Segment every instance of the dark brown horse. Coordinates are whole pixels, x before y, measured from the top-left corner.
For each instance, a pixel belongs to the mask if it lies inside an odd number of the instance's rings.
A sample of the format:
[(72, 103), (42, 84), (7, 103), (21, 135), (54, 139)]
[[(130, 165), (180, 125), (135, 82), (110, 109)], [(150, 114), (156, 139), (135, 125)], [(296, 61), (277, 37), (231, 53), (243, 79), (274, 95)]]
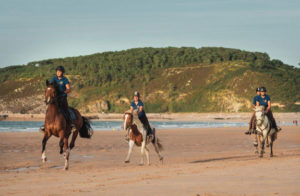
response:
[[(80, 137), (85, 138), (91, 138), (93, 132), (88, 119), (80, 115), (79, 111), (73, 108), (69, 108), (75, 113), (76, 118), (73, 122), (75, 126), (75, 130), (71, 132), (71, 128), (68, 124), (58, 104), (58, 99), (57, 94), (58, 96), (57, 83), (51, 83), (51, 85), (47, 79), (46, 84), (47, 87), (45, 93), (45, 103), (48, 105), (45, 118), (45, 126), (44, 137), (42, 143), (42, 161), (45, 162), (47, 160), (45, 151), (47, 140), (53, 135), (60, 138), (59, 147), (60, 145), (60, 154), (64, 153), (65, 163), (64, 169), (67, 170), (69, 167), (69, 157), (70, 151), (75, 145), (75, 141), (79, 131)], [(69, 146), (68, 143), (68, 138), (72, 133), (72, 139)]]

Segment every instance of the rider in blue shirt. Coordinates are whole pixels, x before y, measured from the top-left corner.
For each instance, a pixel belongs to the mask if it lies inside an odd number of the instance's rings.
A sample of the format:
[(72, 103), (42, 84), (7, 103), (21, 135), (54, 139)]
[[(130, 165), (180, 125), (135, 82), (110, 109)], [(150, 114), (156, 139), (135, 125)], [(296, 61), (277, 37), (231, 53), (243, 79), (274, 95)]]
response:
[(133, 110), (137, 110), (138, 112), (138, 116), (140, 120), (143, 124), (145, 128), (147, 131), (147, 135), (153, 136), (153, 133), (147, 117), (144, 110), (144, 105), (142, 101), (140, 100), (140, 96), (139, 92), (135, 92), (134, 95), (134, 101), (131, 102), (130, 107), (131, 112), (133, 112)]
[[(51, 84), (56, 83), (56, 85), (58, 96), (58, 105), (59, 107), (65, 115), (64, 115), (68, 124), (70, 125), (71, 129), (75, 128), (75, 126), (72, 122), (72, 118), (71, 117), (68, 109), (67, 94), (71, 92), (69, 80), (63, 75), (65, 72), (65, 70), (63, 66), (58, 66), (56, 69), (56, 76), (53, 77), (50, 82)], [(39, 130), (44, 131), (44, 125), (39, 128), (41, 129)]]
[(55, 83), (57, 84), (58, 98), (59, 108), (64, 112), (67, 123), (72, 127), (70, 128), (74, 128), (76, 126), (72, 123), (72, 119), (69, 112), (69, 108), (67, 98), (67, 94), (71, 92), (70, 83), (68, 79), (64, 76), (65, 70), (63, 66), (58, 66), (56, 69), (56, 76), (55, 76), (51, 79), (50, 83)]
[(268, 117), (270, 119), (271, 127), (275, 129), (277, 131), (279, 131), (275, 120), (273, 116), (273, 114), (271, 110), (271, 101), (270, 97), (266, 94), (266, 90), (267, 91), (265, 87), (261, 87), (260, 90), (260, 97), (259, 95), (257, 102), (256, 100), (256, 105), (259, 106), (263, 106), (265, 107), (265, 111), (264, 112)]

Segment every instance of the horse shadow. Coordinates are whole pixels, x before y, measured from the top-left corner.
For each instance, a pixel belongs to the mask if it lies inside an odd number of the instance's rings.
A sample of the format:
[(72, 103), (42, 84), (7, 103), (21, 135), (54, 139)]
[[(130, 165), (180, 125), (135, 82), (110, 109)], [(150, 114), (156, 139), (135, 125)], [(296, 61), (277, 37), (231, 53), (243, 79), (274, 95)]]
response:
[(240, 155), (238, 156), (234, 156), (224, 157), (214, 158), (199, 160), (188, 162), (192, 164), (203, 163), (211, 162), (220, 161), (228, 160), (237, 159), (242, 159), (243, 161), (256, 159), (256, 156), (252, 155), (254, 156), (244, 155)]

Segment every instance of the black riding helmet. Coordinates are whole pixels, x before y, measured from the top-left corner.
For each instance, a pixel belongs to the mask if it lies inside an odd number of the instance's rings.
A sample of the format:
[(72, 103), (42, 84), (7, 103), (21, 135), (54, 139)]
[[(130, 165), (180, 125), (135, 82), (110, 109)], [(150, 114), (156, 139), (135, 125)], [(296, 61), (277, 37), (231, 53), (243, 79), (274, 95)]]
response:
[(134, 96), (140, 97), (140, 93), (137, 91), (135, 91), (134, 94)]
[(57, 72), (59, 70), (63, 72), (61, 73), (65, 73), (65, 70), (63, 66), (58, 66), (56, 69)]
[(256, 92), (260, 92), (260, 87), (258, 87), (257, 89), (256, 87)]
[(260, 87), (260, 92), (267, 92), (266, 88), (264, 87)]

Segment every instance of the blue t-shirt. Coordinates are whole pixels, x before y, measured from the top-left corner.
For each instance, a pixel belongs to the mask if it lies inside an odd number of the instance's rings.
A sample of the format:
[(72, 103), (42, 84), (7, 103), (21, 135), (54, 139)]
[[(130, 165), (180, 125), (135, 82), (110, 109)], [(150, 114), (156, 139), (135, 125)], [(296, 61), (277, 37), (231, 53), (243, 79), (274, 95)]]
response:
[(264, 106), (267, 107), (268, 105), (268, 101), (271, 101), (270, 97), (266, 94), (265, 95), (263, 99), (260, 94), (258, 97), (258, 100), (256, 101), (258, 101), (260, 106)]
[(53, 83), (54, 81), (56, 82), (58, 86), (59, 96), (63, 96), (67, 97), (67, 94), (63, 92), (66, 90), (66, 84), (69, 84), (69, 80), (65, 77), (64, 76), (60, 79), (59, 80), (57, 76), (55, 76), (51, 79), (50, 83)]
[[(143, 106), (144, 106), (142, 101), (139, 100), (137, 104), (136, 105), (135, 101), (131, 102), (130, 106), (132, 106), (134, 110), (136, 110), (140, 111), (140, 107)], [(142, 112), (137, 115), (140, 117), (142, 116), (145, 115), (145, 113), (143, 109)]]
[(259, 95), (258, 95), (254, 97), (253, 100), (253, 105), (257, 106), (256, 105), (256, 103), (258, 100)]

